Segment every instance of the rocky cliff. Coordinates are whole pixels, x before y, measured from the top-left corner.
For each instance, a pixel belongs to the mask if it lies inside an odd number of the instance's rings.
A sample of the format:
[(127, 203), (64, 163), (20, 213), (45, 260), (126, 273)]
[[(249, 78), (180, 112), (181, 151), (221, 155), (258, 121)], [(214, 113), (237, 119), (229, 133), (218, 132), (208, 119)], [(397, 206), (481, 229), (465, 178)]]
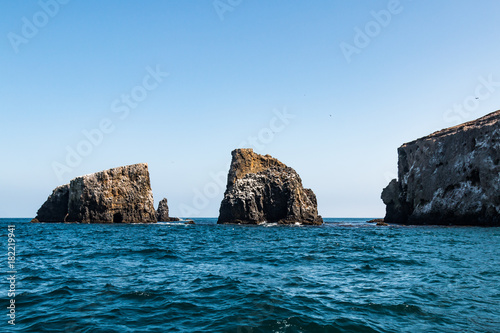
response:
[(38, 211), (37, 214), (36, 220), (46, 222), (59, 222), (64, 221), (68, 212), (69, 192), (70, 185), (68, 184), (57, 187), (52, 193)]
[(154, 208), (153, 196), (151, 188), (148, 168), (147, 164), (138, 164), (111, 169), (76, 178), (71, 181), (69, 185), (60, 186), (54, 190), (52, 194), (39, 210), (34, 221), (47, 222), (71, 222), (94, 223), (149, 223), (156, 222), (156, 214)]
[(382, 199), (386, 205), (386, 214), (385, 221), (391, 223), (414, 224), (467, 225), (500, 226), (500, 110), (474, 121), (439, 131), (420, 139), (402, 145), (398, 150), (398, 180), (394, 180), (382, 191)]
[(316, 197), (312, 190), (303, 188), (301, 179), (294, 169), (288, 167), (276, 159), (268, 155), (264, 156), (254, 153), (252, 149), (237, 149), (232, 152), (232, 163), (229, 171), (227, 187), (220, 209), (220, 214), (218, 220), (218, 224), (229, 223), (256, 224), (267, 222), (276, 222), (282, 224), (292, 224), (297, 222), (304, 224), (322, 224), (323, 220), (318, 214)]

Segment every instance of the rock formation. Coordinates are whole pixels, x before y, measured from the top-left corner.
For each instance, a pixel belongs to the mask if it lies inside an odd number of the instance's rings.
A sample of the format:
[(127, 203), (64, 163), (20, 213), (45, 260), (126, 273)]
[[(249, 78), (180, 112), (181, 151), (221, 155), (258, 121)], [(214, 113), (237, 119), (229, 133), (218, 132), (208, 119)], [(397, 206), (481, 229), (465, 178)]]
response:
[(376, 224), (379, 223), (383, 223), (385, 222), (384, 219), (373, 219), (366, 222), (368, 223), (372, 223)]
[(48, 198), (46, 202), (41, 206), (37, 213), (37, 217), (31, 222), (37, 222), (41, 221), (46, 222), (60, 222), (64, 220), (68, 212), (69, 192), (69, 184), (68, 184), (57, 187)]
[(500, 226), (500, 110), (479, 119), (440, 131), (401, 146), (398, 150), (398, 180), (394, 180), (382, 191), (382, 199), (386, 205), (386, 214), (385, 221), (391, 223), (414, 224)]
[(147, 164), (138, 164), (120, 167), (75, 178), (67, 185), (60, 186), (54, 190), (52, 194), (39, 210), (34, 221), (47, 222), (71, 222), (94, 223), (151, 223), (156, 222), (156, 216), (153, 204), (153, 196), (151, 188), (148, 168)]
[(166, 222), (170, 221), (169, 212), (168, 202), (166, 198), (163, 198), (159, 203), (158, 208), (156, 213), (157, 219), (160, 222)]
[(254, 153), (252, 149), (237, 149), (232, 152), (232, 161), (228, 177), (227, 188), (220, 209), (220, 214), (218, 220), (218, 224), (229, 223), (256, 224), (267, 222), (276, 222), (282, 224), (290, 224), (299, 223), (313, 225), (323, 224), (323, 220), (318, 214), (316, 197), (312, 190), (303, 188), (301, 179), (294, 169), (288, 167), (276, 159), (268, 155), (264, 156)]
[(157, 220), (159, 222), (163, 222), (180, 221), (180, 219), (175, 217), (169, 217), (169, 211), (168, 202), (166, 198), (163, 198), (159, 203), (158, 208), (156, 212)]

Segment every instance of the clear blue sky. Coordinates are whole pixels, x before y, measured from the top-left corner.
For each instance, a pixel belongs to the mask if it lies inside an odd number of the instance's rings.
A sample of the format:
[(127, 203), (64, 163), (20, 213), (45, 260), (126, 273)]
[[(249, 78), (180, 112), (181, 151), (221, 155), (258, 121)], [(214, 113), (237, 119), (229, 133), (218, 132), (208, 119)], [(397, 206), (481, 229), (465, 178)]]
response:
[[(0, 217), (32, 217), (54, 188), (80, 175), (122, 165), (148, 162), (156, 202), (167, 196), (172, 215), (217, 217), (225, 180), (232, 150), (240, 146), (253, 147), (257, 153), (270, 154), (297, 170), (305, 186), (313, 189), (318, 197), (320, 213), (326, 217), (380, 217), (386, 212), (379, 195), (397, 169), (397, 148), (403, 143), (456, 124), (479, 117), (500, 108), (500, 85), (483, 81), (500, 82), (499, 1), (352, 1), (229, 0), (211, 1), (118, 1), (74, 0), (55, 6), (56, 0), (28, 1), (0, 1), (0, 108), (1, 112)], [(68, 158), (70, 150), (86, 156)], [(83, 133), (93, 133), (93, 144)]]

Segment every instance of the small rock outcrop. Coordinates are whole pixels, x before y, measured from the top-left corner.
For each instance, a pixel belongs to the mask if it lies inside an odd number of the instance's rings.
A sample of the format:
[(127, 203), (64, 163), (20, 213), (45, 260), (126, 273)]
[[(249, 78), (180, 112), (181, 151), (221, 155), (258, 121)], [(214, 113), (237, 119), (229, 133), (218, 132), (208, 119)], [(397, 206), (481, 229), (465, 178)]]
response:
[(166, 222), (170, 221), (169, 212), (168, 202), (166, 198), (164, 198), (159, 202), (158, 207), (156, 214), (157, 218), (157, 221), (162, 222)]
[(136, 164), (133, 165), (115, 168), (75, 178), (68, 184), (56, 188), (48, 199), (37, 212), (37, 216), (33, 221), (46, 222), (70, 222), (93, 223), (156, 223), (156, 218), (148, 168), (147, 164)]
[(378, 221), (380, 222), (376, 222), (376, 226), (389, 226), (389, 224), (388, 224), (383, 221)]
[(180, 219), (176, 217), (169, 217), (169, 211), (168, 202), (166, 198), (163, 198), (159, 203), (158, 208), (156, 212), (157, 220), (159, 222), (165, 222), (180, 221)]
[(373, 219), (366, 222), (369, 223), (376, 223), (374, 224), (379, 223), (383, 223), (385, 222), (384, 219)]
[(390, 223), (415, 224), (500, 226), (500, 110), (479, 119), (436, 132), (423, 138), (402, 145), (398, 150), (398, 180), (392, 180), (382, 193), (382, 199), (386, 206), (385, 221)]
[(276, 222), (280, 224), (291, 224), (298, 223), (312, 225), (318, 225), (324, 222), (318, 214), (316, 197), (312, 190), (303, 188), (301, 179), (294, 169), (287, 166), (269, 155), (264, 156), (254, 153), (252, 149), (237, 149), (232, 152), (232, 161), (228, 177), (227, 188), (221, 205), (218, 224), (230, 223), (251, 224), (258, 224), (266, 222)]

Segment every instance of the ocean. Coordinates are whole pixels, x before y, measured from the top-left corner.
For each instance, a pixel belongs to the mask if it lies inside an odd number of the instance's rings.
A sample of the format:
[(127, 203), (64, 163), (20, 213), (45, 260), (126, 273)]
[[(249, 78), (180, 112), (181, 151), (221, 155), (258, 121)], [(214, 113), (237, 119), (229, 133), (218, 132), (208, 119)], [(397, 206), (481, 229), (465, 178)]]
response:
[[(196, 219), (197, 224), (165, 223), (147, 225), (51, 224), (31, 224), (28, 219), (0, 219), (0, 226), (4, 247), (1, 301), (3, 312), (0, 332), (305, 332), (500, 332), (500, 228), (376, 226), (365, 222), (369, 219), (325, 219), (325, 225), (316, 227), (264, 225), (258, 226), (216, 225), (216, 219)], [(10, 238), (15, 239), (15, 257), (8, 261), (8, 225), (16, 226)], [(15, 301), (15, 327), (9, 321), (11, 299)], [(15, 297), (9, 297), (8, 292), (14, 281)]]

